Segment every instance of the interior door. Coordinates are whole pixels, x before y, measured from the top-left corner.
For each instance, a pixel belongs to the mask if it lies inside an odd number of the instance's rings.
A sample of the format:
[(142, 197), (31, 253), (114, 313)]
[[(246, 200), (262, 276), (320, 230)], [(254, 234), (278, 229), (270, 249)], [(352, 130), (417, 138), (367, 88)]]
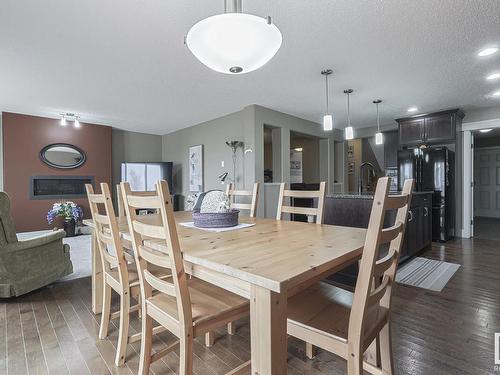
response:
[(495, 148), (475, 148), (474, 153), (474, 216), (500, 218), (500, 147)]

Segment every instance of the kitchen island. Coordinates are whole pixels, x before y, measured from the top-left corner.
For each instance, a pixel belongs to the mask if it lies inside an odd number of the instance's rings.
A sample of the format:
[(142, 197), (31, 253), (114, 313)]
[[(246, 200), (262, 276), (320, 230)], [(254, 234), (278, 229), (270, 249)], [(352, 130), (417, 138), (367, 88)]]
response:
[[(408, 220), (403, 245), (401, 251), (400, 262), (407, 260), (421, 251), (430, 246), (432, 239), (432, 198), (433, 192), (414, 192), (408, 215)], [(359, 194), (335, 194), (326, 196), (325, 200), (324, 221), (325, 224), (364, 228), (368, 227), (369, 220), (373, 201), (373, 194), (369, 193)], [(348, 285), (354, 285), (357, 275), (357, 264), (354, 264), (334, 276), (335, 281)], [(388, 227), (394, 224), (396, 211), (388, 211), (385, 219), (384, 226)]]

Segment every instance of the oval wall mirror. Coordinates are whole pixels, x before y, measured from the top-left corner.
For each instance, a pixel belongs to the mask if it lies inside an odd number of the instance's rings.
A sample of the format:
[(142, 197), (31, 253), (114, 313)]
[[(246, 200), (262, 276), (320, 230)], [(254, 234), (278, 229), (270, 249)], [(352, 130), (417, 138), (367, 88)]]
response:
[(84, 164), (86, 160), (86, 156), (84, 152), (79, 148), (70, 144), (59, 143), (55, 144), (51, 144), (43, 148), (40, 153), (40, 157), (43, 162), (48, 165), (55, 168), (66, 169), (76, 168)]

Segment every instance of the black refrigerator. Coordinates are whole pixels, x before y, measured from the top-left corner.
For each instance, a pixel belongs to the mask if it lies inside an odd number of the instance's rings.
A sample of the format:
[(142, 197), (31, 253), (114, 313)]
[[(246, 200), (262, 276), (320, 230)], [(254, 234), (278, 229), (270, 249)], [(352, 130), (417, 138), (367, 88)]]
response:
[(420, 148), (400, 150), (398, 153), (398, 178), (399, 190), (401, 190), (405, 179), (411, 178), (415, 179), (415, 191), (433, 192), (432, 207), (432, 233), (433, 241), (439, 241), (444, 242), (454, 237), (455, 227), (455, 194), (454, 190), (455, 182), (455, 173), (454, 152), (445, 147), (439, 147), (437, 148)]

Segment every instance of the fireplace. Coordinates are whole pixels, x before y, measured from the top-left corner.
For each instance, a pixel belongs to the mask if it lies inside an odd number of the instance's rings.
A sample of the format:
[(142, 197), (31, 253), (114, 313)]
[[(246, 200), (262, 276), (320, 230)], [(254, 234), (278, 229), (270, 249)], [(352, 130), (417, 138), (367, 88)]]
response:
[(86, 197), (86, 193), (85, 184), (93, 184), (94, 180), (94, 176), (32, 176), (30, 179), (30, 199), (55, 199), (78, 198), (82, 198)]

